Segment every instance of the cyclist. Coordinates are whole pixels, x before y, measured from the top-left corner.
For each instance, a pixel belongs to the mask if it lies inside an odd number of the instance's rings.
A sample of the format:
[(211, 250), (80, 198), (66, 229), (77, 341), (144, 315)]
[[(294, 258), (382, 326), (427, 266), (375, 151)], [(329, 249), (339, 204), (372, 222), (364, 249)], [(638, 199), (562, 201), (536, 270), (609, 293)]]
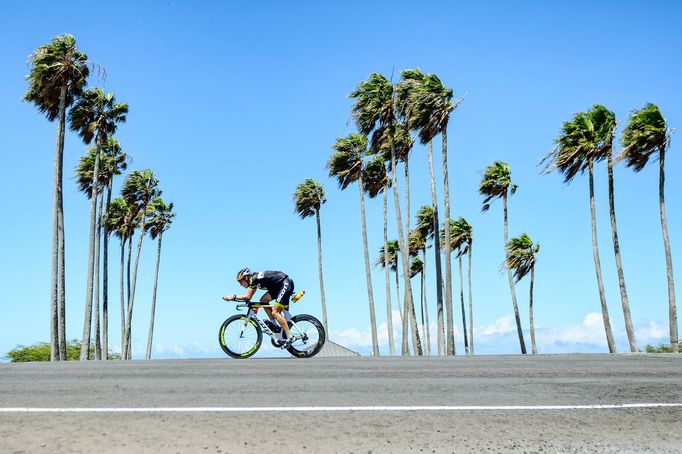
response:
[(288, 275), (280, 271), (273, 271), (251, 272), (249, 268), (245, 267), (237, 273), (236, 279), (242, 287), (247, 288), (245, 295), (231, 295), (222, 297), (226, 301), (242, 300), (248, 301), (252, 298), (257, 289), (267, 290), (260, 300), (260, 303), (266, 304), (274, 299), (275, 302), (272, 308), (268, 307), (264, 308), (267, 314), (270, 319), (274, 318), (283, 329), (287, 339), (281, 347), (288, 347), (294, 340), (290, 332), (288, 324), (285, 318), (282, 314), (282, 310), (287, 310), (289, 305), (289, 299), (294, 290), (294, 282)]

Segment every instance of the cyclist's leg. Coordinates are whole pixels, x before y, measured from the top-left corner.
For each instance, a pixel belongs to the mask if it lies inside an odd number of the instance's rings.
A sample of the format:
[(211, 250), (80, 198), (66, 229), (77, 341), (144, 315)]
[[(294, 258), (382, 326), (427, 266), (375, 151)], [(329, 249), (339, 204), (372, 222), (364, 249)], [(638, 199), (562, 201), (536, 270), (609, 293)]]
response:
[(288, 339), (291, 336), (286, 318), (282, 315), (282, 311), (287, 310), (289, 305), (289, 299), (294, 289), (294, 282), (290, 279), (286, 279), (283, 283), (272, 309), (272, 314), (282, 327)]
[[(269, 292), (265, 292), (260, 299), (260, 303), (262, 304), (266, 304), (270, 303), (273, 299)], [(269, 307), (265, 307), (263, 308), (271, 321), (273, 318), (272, 313), (272, 309)]]

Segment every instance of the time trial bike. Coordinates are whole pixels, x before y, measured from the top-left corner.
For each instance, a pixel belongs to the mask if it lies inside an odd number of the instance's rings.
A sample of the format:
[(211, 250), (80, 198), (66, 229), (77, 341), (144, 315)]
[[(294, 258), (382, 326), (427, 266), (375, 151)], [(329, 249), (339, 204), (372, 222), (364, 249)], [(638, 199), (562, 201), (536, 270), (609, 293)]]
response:
[(225, 320), (219, 329), (219, 342), (223, 351), (232, 358), (243, 359), (249, 358), (257, 352), (261, 346), (264, 333), (270, 337), (272, 345), (278, 348), (284, 348), (295, 357), (302, 358), (309, 358), (315, 356), (322, 348), (326, 340), (326, 334), (323, 326), (316, 318), (310, 315), (302, 314), (292, 316), (287, 309), (281, 312), (287, 321), (293, 338), (290, 343), (286, 344), (286, 335), (277, 321), (273, 320), (263, 320), (257, 315), (260, 308), (274, 307), (271, 305), (245, 301), (235, 307), (239, 310), (246, 310), (246, 314), (237, 314)]

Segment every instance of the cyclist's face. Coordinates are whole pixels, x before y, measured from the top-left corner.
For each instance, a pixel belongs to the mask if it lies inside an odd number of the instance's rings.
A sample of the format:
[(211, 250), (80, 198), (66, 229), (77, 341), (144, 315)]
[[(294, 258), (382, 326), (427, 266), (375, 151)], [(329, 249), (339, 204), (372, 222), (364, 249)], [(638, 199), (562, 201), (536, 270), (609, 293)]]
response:
[(239, 279), (239, 283), (242, 287), (246, 288), (248, 285), (245, 279), (241, 279), (240, 281)]

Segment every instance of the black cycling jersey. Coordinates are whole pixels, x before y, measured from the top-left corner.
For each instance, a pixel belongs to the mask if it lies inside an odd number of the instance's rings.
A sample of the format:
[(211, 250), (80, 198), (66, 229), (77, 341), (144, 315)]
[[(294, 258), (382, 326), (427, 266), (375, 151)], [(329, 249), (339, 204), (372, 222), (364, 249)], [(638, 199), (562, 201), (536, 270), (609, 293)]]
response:
[(261, 272), (254, 272), (250, 277), (249, 288), (256, 288), (268, 291), (274, 298), (278, 295), (274, 292), (281, 288), (282, 284), (288, 277), (286, 274), (279, 271), (265, 271)]

